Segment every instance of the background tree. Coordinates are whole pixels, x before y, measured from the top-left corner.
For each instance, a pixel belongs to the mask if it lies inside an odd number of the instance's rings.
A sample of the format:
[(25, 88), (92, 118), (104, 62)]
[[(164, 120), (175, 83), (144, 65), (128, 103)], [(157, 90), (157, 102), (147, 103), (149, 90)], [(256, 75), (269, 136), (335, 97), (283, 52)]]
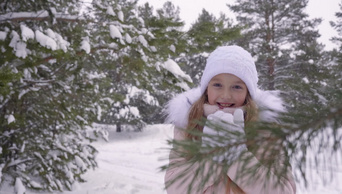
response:
[[(154, 60), (152, 63), (161, 70), (152, 75), (157, 78), (156, 83), (154, 83), (155, 87), (153, 91), (151, 91), (158, 100), (159, 106), (154, 109), (152, 109), (145, 111), (146, 117), (152, 123), (160, 123), (164, 121), (164, 117), (162, 114), (163, 105), (175, 94), (190, 88), (188, 86), (192, 81), (190, 77), (186, 75), (178, 76), (176, 69), (171, 70), (171, 66), (179, 66), (176, 62), (180, 55), (184, 55), (185, 50), (187, 46), (183, 31), (184, 23), (180, 18), (179, 13), (179, 8), (174, 6), (170, 1), (164, 3), (163, 7), (156, 10), (156, 14), (155, 16), (153, 7), (147, 3), (139, 8), (139, 16), (143, 19), (147, 30), (155, 36), (147, 38), (150, 45), (157, 50), (149, 56)], [(180, 64), (183, 69), (185, 67)], [(177, 67), (178, 70), (182, 70)]]
[(153, 34), (146, 29), (144, 22), (138, 15), (137, 5), (136, 1), (94, 1), (88, 5), (82, 2), (65, 0), (54, 3), (42, 1), (7, 1), (1, 4), (0, 23), (1, 60), (0, 73), (0, 112), (1, 116), (0, 155), (0, 167), (2, 177), (9, 177), (19, 185), (24, 184), (29, 188), (41, 190), (56, 190), (71, 189), (73, 183), (83, 181), (82, 176), (89, 168), (96, 167), (95, 155), (97, 151), (89, 144), (99, 135), (106, 137), (107, 132), (89, 128), (94, 121), (99, 121), (117, 124), (118, 131), (121, 125), (129, 124), (140, 130), (145, 123), (157, 118), (149, 116), (161, 110), (160, 103), (156, 97), (161, 88), (169, 87), (178, 90), (192, 81), (187, 75), (174, 71), (179, 66), (175, 63), (164, 63), (165, 60), (155, 57), (156, 49), (147, 42), (155, 38)]
[(309, 69), (309, 63), (316, 64), (322, 50), (322, 45), (317, 44), (317, 38), (320, 36), (317, 29), (317, 25), (322, 21), (319, 19), (308, 20), (308, 14), (304, 13), (307, 5), (307, 0), (293, 1), (295, 0), (267, 0), (255, 1), (237, 0), (234, 4), (228, 5), (231, 10), (237, 14), (237, 21), (246, 28), (243, 31), (243, 37), (236, 42), (251, 51), (252, 55), (256, 57), (256, 64), (259, 71), (260, 85), (263, 89), (267, 89), (271, 90), (278, 89), (287, 90), (288, 79), (294, 80), (290, 82), (298, 82)]
[[(139, 9), (137, 5), (137, 1), (95, 1), (92, 13), (95, 13), (95, 21), (102, 21), (99, 23), (95, 23), (92, 33), (94, 47), (99, 57), (106, 57), (96, 61), (110, 80), (109, 87), (104, 88), (103, 93), (111, 92), (119, 97), (110, 103), (112, 107), (109, 111), (104, 113), (101, 122), (109, 123), (117, 125), (117, 131), (120, 131), (122, 127), (132, 127), (136, 130), (140, 130), (147, 123), (160, 122), (162, 118), (160, 115), (161, 111), (160, 104), (164, 103), (166, 96), (171, 92), (166, 92), (166, 88), (170, 88), (169, 91), (180, 89), (177, 83), (182, 83), (186, 85), (190, 81), (173, 74), (169, 70), (164, 63), (167, 60), (165, 51), (160, 51), (160, 56), (157, 48), (165, 48), (166, 42), (157, 43), (161, 35), (159, 34), (155, 35), (156, 30), (146, 24), (151, 25), (148, 18), (139, 17)], [(151, 12), (147, 4), (145, 12)], [(152, 14), (149, 17), (155, 18)], [(167, 52), (171, 53), (171, 49)]]
[(240, 28), (232, 24), (232, 20), (222, 13), (219, 18), (217, 18), (203, 9), (201, 13), (195, 23), (191, 25), (190, 29), (186, 32), (187, 46), (188, 44), (187, 52), (183, 55), (177, 60), (180, 64), (184, 64), (186, 72), (194, 79), (194, 83), (198, 84), (204, 68), (206, 63), (206, 59), (209, 53), (213, 51), (217, 46), (227, 45), (233, 40), (240, 36)]

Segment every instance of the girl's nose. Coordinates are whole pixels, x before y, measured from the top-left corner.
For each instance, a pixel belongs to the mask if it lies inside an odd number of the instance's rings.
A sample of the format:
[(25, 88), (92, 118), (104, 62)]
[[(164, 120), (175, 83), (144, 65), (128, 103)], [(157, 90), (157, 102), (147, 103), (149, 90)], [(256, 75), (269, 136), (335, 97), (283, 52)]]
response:
[(222, 94), (223, 99), (231, 99), (231, 91), (230, 91), (227, 89), (226, 88), (223, 92), (223, 96)]

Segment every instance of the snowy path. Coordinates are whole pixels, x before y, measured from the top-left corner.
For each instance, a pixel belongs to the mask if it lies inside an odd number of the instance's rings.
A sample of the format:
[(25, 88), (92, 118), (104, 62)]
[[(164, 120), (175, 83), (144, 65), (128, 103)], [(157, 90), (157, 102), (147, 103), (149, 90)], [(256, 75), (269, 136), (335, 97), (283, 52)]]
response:
[(168, 162), (165, 158), (168, 156), (168, 151), (161, 148), (167, 148), (166, 139), (172, 137), (172, 128), (168, 125), (153, 125), (144, 129), (144, 132), (125, 132), (119, 133), (113, 132), (109, 134), (109, 142), (99, 142), (94, 145), (99, 151), (99, 155), (97, 156), (98, 164), (98, 168), (87, 173), (84, 178), (88, 180), (86, 183), (80, 183), (73, 192), (62, 192), (66, 194), (140, 194), (161, 194), (165, 193), (164, 188), (164, 172), (159, 172), (158, 168)]

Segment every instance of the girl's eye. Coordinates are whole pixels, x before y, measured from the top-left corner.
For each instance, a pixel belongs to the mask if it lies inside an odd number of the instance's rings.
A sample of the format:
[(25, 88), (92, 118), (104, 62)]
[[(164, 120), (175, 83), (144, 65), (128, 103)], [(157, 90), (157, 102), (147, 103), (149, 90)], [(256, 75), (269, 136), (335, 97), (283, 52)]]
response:
[(213, 86), (216, 87), (221, 87), (223, 85), (219, 83), (214, 83)]
[(233, 86), (234, 89), (243, 89), (241, 86), (237, 85)]

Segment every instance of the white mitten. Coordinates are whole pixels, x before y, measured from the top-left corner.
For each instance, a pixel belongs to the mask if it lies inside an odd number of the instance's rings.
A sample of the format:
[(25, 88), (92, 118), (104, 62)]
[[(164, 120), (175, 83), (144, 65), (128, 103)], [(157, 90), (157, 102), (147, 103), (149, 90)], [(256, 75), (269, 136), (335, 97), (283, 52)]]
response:
[[(210, 148), (217, 147), (222, 147), (226, 153), (221, 151), (216, 152), (219, 153), (212, 158), (216, 161), (221, 162), (226, 159), (231, 160), (235, 160), (243, 151), (247, 149), (241, 138), (245, 134), (244, 129), (244, 112), (240, 109), (236, 109), (233, 115), (222, 111), (218, 111), (213, 114), (207, 116), (209, 124), (203, 127), (202, 147), (206, 147)], [(231, 147), (229, 149), (225, 149), (225, 147), (229, 146)], [(228, 137), (232, 138), (222, 138), (223, 136)]]

